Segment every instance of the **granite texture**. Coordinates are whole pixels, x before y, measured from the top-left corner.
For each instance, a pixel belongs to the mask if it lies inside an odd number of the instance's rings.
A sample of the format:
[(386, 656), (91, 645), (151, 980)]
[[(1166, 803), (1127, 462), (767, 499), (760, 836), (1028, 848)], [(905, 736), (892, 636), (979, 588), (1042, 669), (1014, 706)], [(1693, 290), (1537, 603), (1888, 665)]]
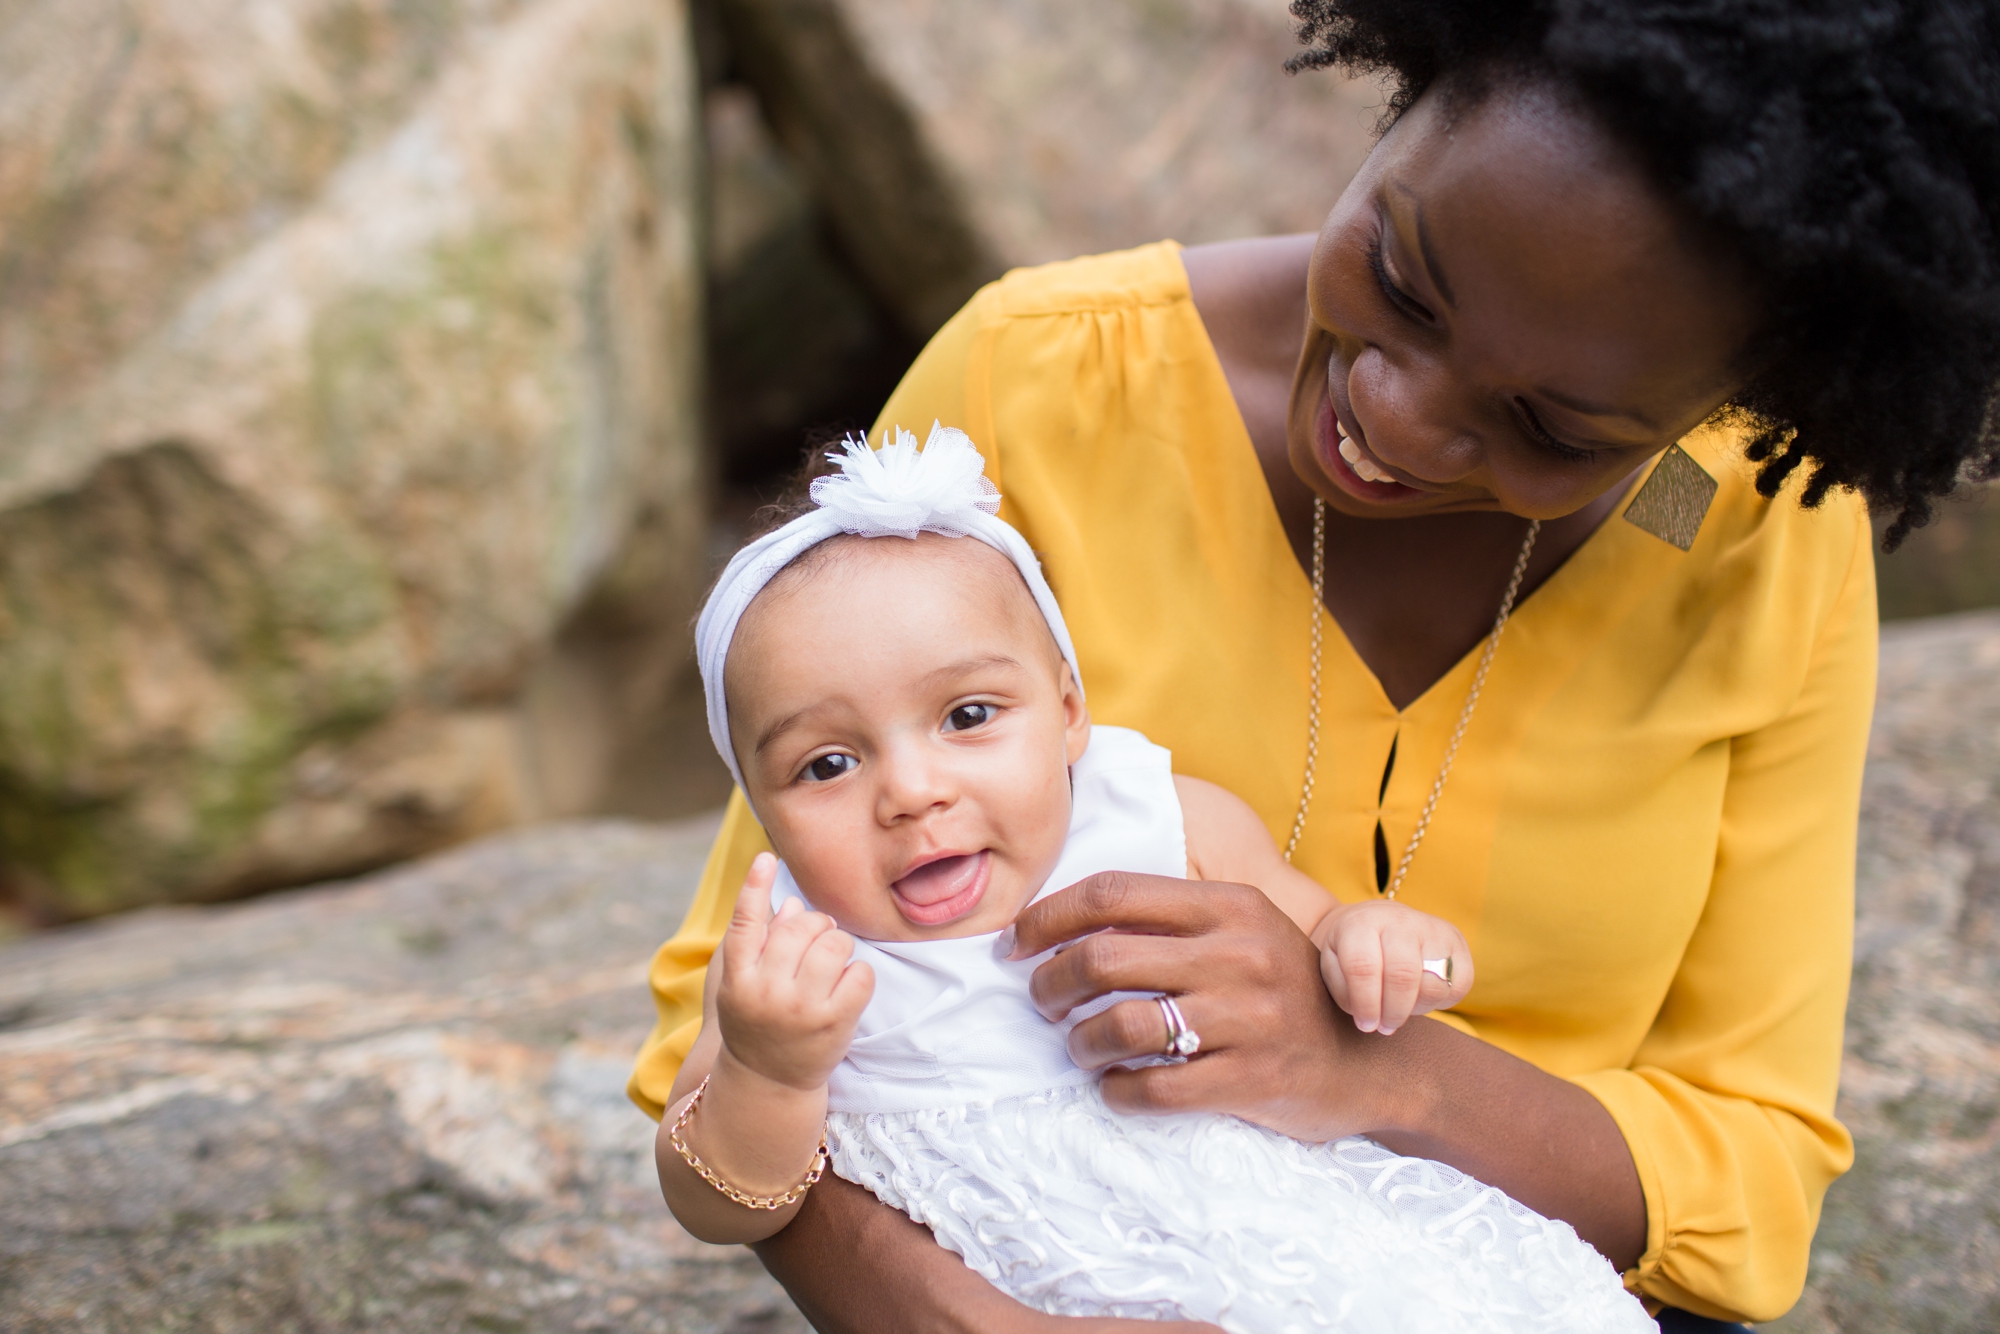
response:
[(643, 965), (683, 912), (714, 824), (708, 820), (665, 827), (590, 822), (512, 833), (395, 873), (220, 909), (161, 909), (47, 934), (0, 951), (0, 1327), (12, 1331), (656, 1331), (660, 1334), (805, 1330), (804, 1323), (746, 1250), (698, 1244), (676, 1226), (659, 1198), (651, 1160), (652, 1126), (623, 1095), (630, 1058), (651, 1022)]
[(398, 861), (516, 822), (592, 810), (622, 738), (681, 670), (705, 561), (707, 474), (699, 433), (702, 306), (699, 90), (687, 0), (13, 0), (0, 6), (0, 904), (45, 921), (307, 883)]

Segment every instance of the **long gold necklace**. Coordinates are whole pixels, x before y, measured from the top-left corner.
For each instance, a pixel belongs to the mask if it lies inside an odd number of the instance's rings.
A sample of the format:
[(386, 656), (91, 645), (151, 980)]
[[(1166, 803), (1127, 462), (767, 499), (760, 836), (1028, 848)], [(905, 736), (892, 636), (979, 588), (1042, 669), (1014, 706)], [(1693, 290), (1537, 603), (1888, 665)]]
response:
[[(1474, 713), (1501, 636), (1513, 610), (1541, 524), (1536, 519), (1530, 523), (1475, 672), (1468, 694), (1437, 776), (1384, 897), (1394, 899), (1425, 836)], [(1312, 797), (1320, 725), (1324, 602), (1325, 500), (1315, 496), (1312, 560), (1312, 615), (1307, 749), (1301, 799), (1283, 856), (1289, 864), (1302, 835)]]

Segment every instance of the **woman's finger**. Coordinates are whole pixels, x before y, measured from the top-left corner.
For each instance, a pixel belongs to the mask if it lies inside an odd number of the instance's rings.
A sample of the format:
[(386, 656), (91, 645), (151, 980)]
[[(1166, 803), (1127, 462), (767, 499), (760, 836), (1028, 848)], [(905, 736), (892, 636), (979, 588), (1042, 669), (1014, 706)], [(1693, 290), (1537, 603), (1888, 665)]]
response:
[(1106, 930), (1172, 935), (1198, 934), (1213, 927), (1220, 915), (1230, 891), (1258, 893), (1245, 887), (1120, 872), (1099, 873), (1031, 904), (1015, 921), (1013, 959), (1026, 959), (1064, 943)]
[(1093, 935), (1060, 952), (1037, 968), (1030, 979), (1030, 995), (1041, 1014), (1053, 1021), (1063, 1020), (1075, 1007), (1116, 991), (1179, 992), (1189, 988), (1206, 974), (1200, 958), (1206, 952), (1195, 942), (1174, 937), (1109, 931)]
[(726, 973), (741, 978), (755, 966), (763, 950), (773, 916), (769, 894), (775, 879), (778, 862), (772, 853), (762, 852), (754, 858), (739, 892), (729, 925), (725, 930), (722, 945)]
[[(1078, 1024), (1068, 1036), (1068, 1049), (1072, 1060), (1082, 1069), (1098, 1070), (1114, 1063), (1167, 1054), (1168, 1030), (1163, 1008), (1155, 998), (1141, 998), (1122, 1001)], [(1190, 1028), (1200, 1032), (1191, 1020), (1187, 1020)]]

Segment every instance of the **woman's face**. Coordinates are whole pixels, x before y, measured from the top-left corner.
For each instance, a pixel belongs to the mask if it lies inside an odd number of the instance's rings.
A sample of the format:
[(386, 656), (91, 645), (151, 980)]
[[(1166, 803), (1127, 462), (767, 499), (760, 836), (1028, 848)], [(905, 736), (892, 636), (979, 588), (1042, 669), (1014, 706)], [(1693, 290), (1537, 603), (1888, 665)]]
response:
[(1503, 87), (1453, 116), (1435, 89), (1411, 108), (1376, 148), (1329, 216), (1315, 248), (1308, 284), (1310, 323), (1289, 406), (1288, 438), (1293, 468), (1331, 506), (1362, 518), (1495, 509), (1551, 519), (1580, 510), (1713, 413), (1738, 386), (1734, 365), (1755, 313), (1740, 275), (1693, 245), (1664, 202), (1608, 136), (1547, 91)]

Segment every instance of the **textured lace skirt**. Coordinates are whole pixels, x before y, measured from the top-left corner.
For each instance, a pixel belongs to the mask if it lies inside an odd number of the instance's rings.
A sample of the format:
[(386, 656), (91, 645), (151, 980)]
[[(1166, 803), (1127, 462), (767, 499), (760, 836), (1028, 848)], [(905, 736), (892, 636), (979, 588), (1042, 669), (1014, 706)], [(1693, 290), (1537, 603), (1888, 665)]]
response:
[(1310, 1146), (1229, 1116), (1128, 1117), (1109, 1111), (1094, 1084), (993, 1103), (919, 1112), (833, 1115), (829, 1131), (833, 1169), (926, 1226), (970, 1267), (1025, 1304), (1053, 1314), (1206, 1320), (1242, 1334), (1335, 1330), (1364, 1334), (1452, 1334), (1479, 1331), (1639, 1334), (1656, 1328), (1608, 1262), (1572, 1231), (1446, 1165), (1395, 1155), (1365, 1138)]

